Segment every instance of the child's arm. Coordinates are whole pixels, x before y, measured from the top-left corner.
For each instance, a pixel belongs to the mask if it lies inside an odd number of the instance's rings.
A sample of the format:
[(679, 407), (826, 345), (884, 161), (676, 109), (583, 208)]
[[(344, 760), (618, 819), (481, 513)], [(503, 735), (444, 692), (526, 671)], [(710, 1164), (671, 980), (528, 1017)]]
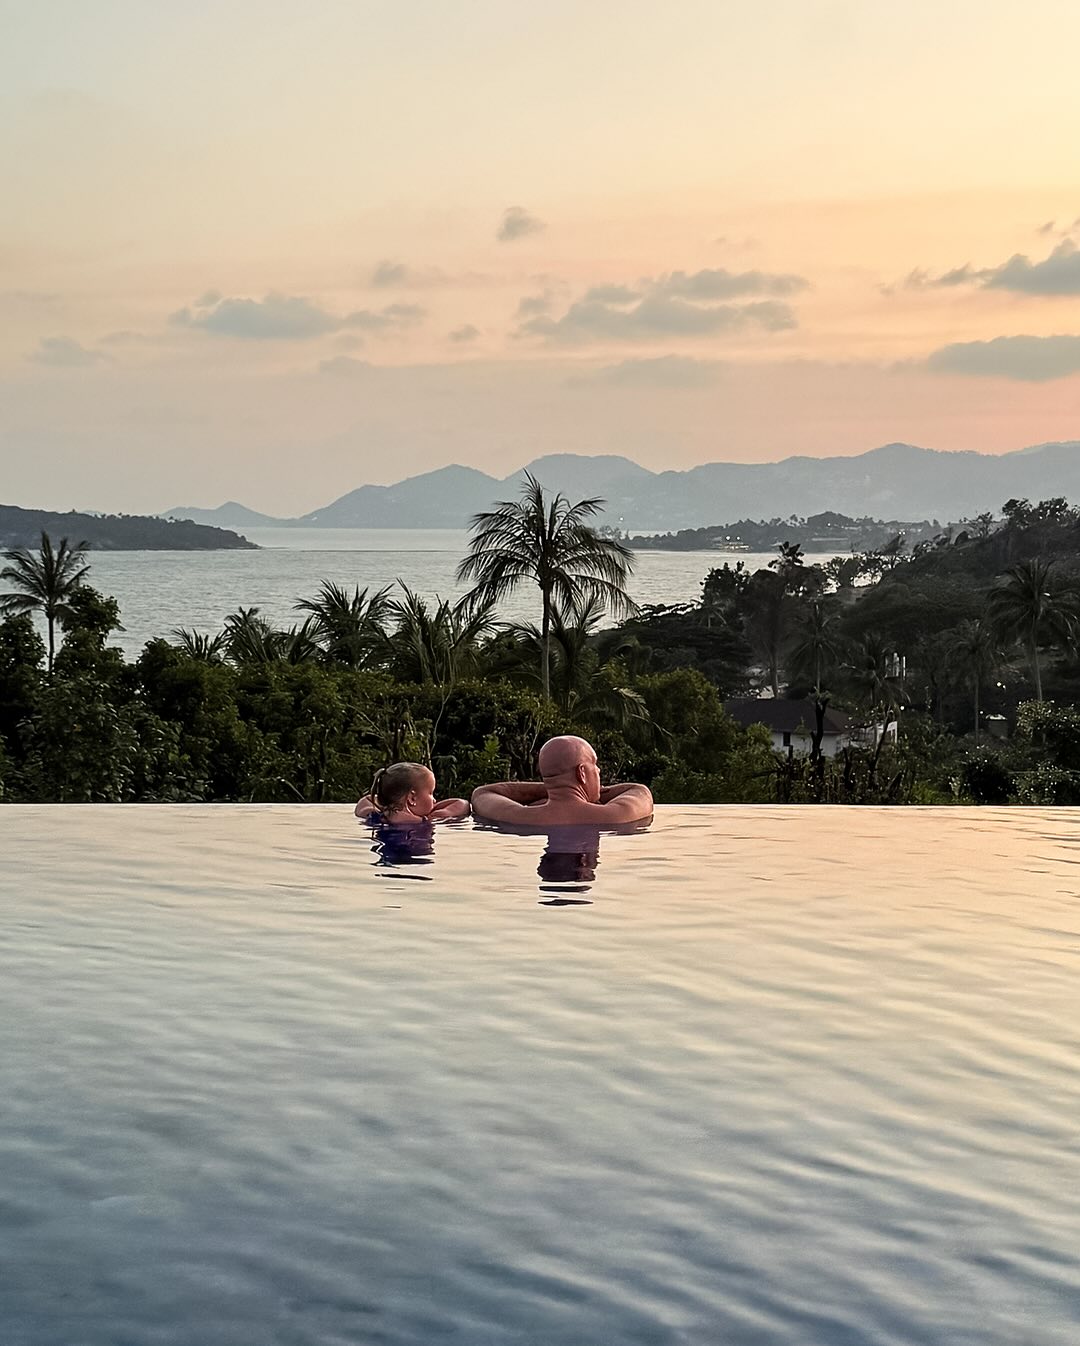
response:
[(356, 804), (354, 812), (358, 818), (366, 817), (377, 811), (376, 806), (369, 795), (365, 794)]
[(470, 806), (467, 800), (459, 798), (452, 798), (437, 802), (428, 817), (430, 822), (457, 820), (468, 818), (470, 814)]

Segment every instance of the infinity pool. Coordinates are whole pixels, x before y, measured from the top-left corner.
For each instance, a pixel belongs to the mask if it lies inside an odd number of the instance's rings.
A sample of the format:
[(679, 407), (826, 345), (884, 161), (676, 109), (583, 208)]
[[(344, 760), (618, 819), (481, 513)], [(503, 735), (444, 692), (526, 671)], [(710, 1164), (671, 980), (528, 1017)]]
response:
[(461, 826), (409, 847), (379, 845), (341, 807), (0, 807), (0, 1340), (4, 1346), (336, 1346), (340, 1343), (765, 1346), (1074, 1346), (1080, 1337), (1080, 818), (1071, 811), (664, 808), (645, 835), (505, 836)]

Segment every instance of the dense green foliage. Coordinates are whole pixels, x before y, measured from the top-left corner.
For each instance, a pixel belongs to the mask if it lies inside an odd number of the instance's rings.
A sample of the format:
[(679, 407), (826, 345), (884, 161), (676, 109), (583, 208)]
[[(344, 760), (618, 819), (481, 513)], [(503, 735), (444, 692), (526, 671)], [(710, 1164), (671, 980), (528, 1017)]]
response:
[[(1080, 516), (1061, 502), (1012, 502), (1000, 523), (982, 521), (910, 553), (900, 540), (873, 553), (810, 566), (797, 544), (782, 545), (770, 567), (752, 574), (738, 563), (711, 570), (696, 603), (638, 610), (619, 626), (604, 628), (596, 602), (552, 602), (548, 631), (498, 623), (482, 591), (456, 604), (400, 593), (348, 591), (329, 585), (296, 604), (304, 620), (289, 630), (274, 629), (252, 608), (240, 608), (214, 636), (186, 630), (149, 642), (133, 663), (108, 643), (121, 618), (114, 601), (80, 582), (68, 586), (53, 611), (63, 639), (51, 668), (30, 614), (44, 603), (24, 603), (0, 622), (0, 797), (8, 801), (347, 801), (364, 791), (378, 766), (406, 756), (431, 763), (443, 793), (466, 793), (484, 780), (534, 775), (537, 748), (550, 733), (581, 732), (596, 743), (607, 777), (642, 780), (662, 803), (763, 802), (1071, 804), (1080, 802), (1080, 665), (1075, 638), (1080, 620)], [(745, 730), (723, 711), (724, 697), (769, 690), (810, 699), (817, 713), (843, 708), (864, 726), (899, 720), (899, 742), (846, 748), (837, 758), (776, 753), (761, 725)], [(30, 575), (43, 553), (10, 563)]]
[(0, 504), (0, 545), (9, 548), (34, 546), (41, 533), (77, 535), (97, 550), (182, 550), (255, 549), (255, 544), (233, 531), (186, 520), (123, 514), (89, 514), (73, 511), (62, 513)]

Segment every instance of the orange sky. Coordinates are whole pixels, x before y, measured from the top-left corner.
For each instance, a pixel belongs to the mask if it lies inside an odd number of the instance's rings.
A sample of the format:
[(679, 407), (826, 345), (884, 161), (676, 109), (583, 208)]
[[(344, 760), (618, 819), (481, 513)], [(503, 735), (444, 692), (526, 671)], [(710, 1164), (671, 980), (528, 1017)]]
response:
[(1012, 3), (771, 0), (752, 9), (731, 0), (525, 5), (356, 0), (236, 0), (165, 7), (124, 0), (25, 6), (0, 2), (6, 36), (0, 59), (0, 439), (5, 501), (29, 505), (150, 510), (236, 498), (273, 513), (302, 513), (365, 481), (387, 481), (456, 460), (503, 474), (546, 451), (624, 453), (652, 467), (861, 451), (890, 440), (993, 452), (1080, 435), (1080, 106), (1074, 86), (1080, 7), (1052, 0)]

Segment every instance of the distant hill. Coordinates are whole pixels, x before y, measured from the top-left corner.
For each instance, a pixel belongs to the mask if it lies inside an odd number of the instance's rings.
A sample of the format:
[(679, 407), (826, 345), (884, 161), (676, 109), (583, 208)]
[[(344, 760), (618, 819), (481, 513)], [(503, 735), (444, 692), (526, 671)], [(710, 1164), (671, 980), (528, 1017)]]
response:
[(230, 501), (214, 509), (204, 509), (182, 506), (165, 511), (160, 517), (172, 520), (189, 520), (195, 523), (229, 529), (277, 526), (287, 521), (252, 510), (237, 502)]
[[(705, 527), (723, 519), (804, 516), (830, 510), (857, 518), (958, 519), (986, 511), (1000, 511), (1001, 504), (1013, 497), (1036, 499), (1061, 496), (1080, 502), (1080, 441), (1043, 444), (1001, 455), (971, 452), (943, 452), (895, 442), (852, 457), (793, 457), (775, 463), (743, 464), (718, 461), (684, 471), (653, 472), (622, 456), (547, 455), (502, 479), (456, 464), (385, 486), (361, 486), (324, 507), (294, 520), (275, 520), (263, 514), (247, 519), (249, 526), (298, 525), (319, 527), (409, 528), (464, 527), (470, 515), (516, 495), (524, 470), (532, 471), (544, 485), (576, 499), (599, 494), (606, 499), (606, 522), (641, 531)], [(200, 521), (224, 522), (227, 511), (244, 511), (243, 505), (223, 505), (218, 511), (190, 511)], [(235, 513), (226, 515), (233, 526), (241, 526)]]
[(73, 511), (65, 513), (28, 509), (0, 504), (0, 546), (6, 549), (39, 546), (42, 531), (47, 532), (54, 543), (66, 536), (72, 546), (83, 541), (96, 550), (177, 550), (252, 549), (255, 545), (237, 533), (188, 521), (172, 521), (153, 516), (88, 514)]

